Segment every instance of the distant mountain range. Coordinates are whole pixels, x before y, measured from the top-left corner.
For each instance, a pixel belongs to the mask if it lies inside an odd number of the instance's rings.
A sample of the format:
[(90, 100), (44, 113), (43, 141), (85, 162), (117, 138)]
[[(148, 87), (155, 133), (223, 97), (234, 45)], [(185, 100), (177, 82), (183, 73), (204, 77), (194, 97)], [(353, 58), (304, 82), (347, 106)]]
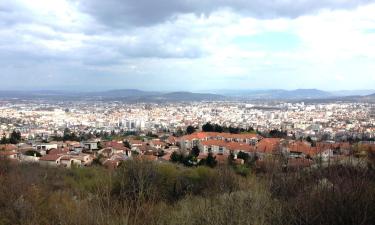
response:
[(294, 90), (272, 89), (267, 90), (217, 90), (212, 93), (219, 93), (226, 96), (230, 96), (235, 97), (249, 99), (263, 99), (286, 100), (311, 99), (326, 99), (339, 97), (352, 96), (365, 96), (370, 94), (375, 93), (375, 90), (369, 90), (339, 91), (335, 91), (331, 92), (314, 89), (298, 89)]
[(134, 89), (120, 89), (118, 90), (114, 90), (95, 92), (80, 92), (58, 91), (0, 91), (0, 98), (7, 99), (34, 99), (57, 100), (101, 100), (114, 101), (137, 102), (165, 102), (188, 101), (213, 101), (226, 100), (229, 98), (224, 96), (215, 94), (205, 93), (179, 92), (159, 92), (145, 91)]
[(368, 90), (350, 91), (343, 91), (329, 92), (316, 89), (307, 89), (285, 90), (280, 89), (264, 90), (217, 90), (212, 93), (173, 92), (165, 92), (145, 91), (134, 89), (120, 89), (115, 90), (92, 92), (81, 92), (48, 90), (36, 91), (0, 91), (0, 98), (33, 99), (60, 100), (105, 100), (131, 102), (166, 102), (189, 101), (209, 101), (232, 100), (289, 100), (294, 101), (299, 100), (346, 101), (368, 101), (375, 102), (375, 91)]

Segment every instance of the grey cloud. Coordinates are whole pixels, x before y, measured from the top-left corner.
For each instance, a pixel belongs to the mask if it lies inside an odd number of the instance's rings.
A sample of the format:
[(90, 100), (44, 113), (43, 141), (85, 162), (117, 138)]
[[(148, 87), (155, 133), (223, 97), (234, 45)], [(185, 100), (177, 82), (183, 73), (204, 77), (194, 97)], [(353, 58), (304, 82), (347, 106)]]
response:
[(293, 18), (306, 14), (315, 12), (321, 9), (329, 9), (350, 8), (369, 3), (375, 0), (318, 0), (208, 0), (204, 1), (200, 0), (104, 0), (88, 0), (79, 2), (79, 9), (91, 15), (102, 23), (112, 27), (145, 26), (156, 24), (171, 19), (180, 14), (189, 13), (193, 13), (199, 15), (203, 14), (208, 15), (212, 12), (219, 9), (226, 8), (248, 15), (260, 18), (288, 17)]
[(31, 14), (27, 13), (27, 10), (21, 5), (14, 2), (9, 1), (7, 2), (3, 1), (5, 2), (0, 2), (0, 26), (9, 26), (28, 21), (30, 21), (32, 18)]

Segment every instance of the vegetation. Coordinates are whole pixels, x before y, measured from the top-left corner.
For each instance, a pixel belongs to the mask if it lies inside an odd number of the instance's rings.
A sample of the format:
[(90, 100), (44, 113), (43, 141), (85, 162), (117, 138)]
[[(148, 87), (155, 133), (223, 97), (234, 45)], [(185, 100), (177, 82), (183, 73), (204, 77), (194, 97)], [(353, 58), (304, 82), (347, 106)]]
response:
[(37, 151), (33, 150), (29, 150), (25, 152), (24, 155), (29, 156), (41, 157), (42, 155)]
[(9, 138), (6, 138), (5, 133), (2, 137), (0, 141), (0, 144), (18, 144), (21, 140), (21, 133), (19, 131), (13, 130), (13, 132), (11, 133)]
[[(294, 171), (283, 170), (276, 160), (266, 162), (265, 169), (258, 173), (244, 165), (232, 167), (217, 165), (214, 169), (206, 166), (188, 167), (171, 163), (157, 163), (133, 160), (126, 161), (116, 170), (109, 170), (99, 167), (65, 169), (61, 168), (49, 168), (31, 164), (14, 165), (12, 161), (2, 160), (0, 164), (0, 224), (27, 224), (50, 225), (59, 224), (63, 225), (74, 224), (81, 225), (102, 224), (115, 225), (119, 224), (132, 225), (142, 224), (181, 225), (215, 224), (222, 225), (240, 224), (279, 225), (289, 224), (302, 225), (323, 225), (354, 224), (370, 225), (375, 224), (375, 171), (372, 166), (334, 165), (329, 167)], [(373, 162), (373, 158), (369, 158), (369, 165)]]
[(268, 135), (264, 135), (267, 137), (274, 138), (287, 138), (287, 132), (285, 131), (281, 131), (276, 129), (274, 130), (269, 131)]
[(186, 129), (186, 134), (191, 134), (193, 133), (198, 129), (192, 126), (188, 126)]
[(205, 132), (216, 132), (223, 133), (223, 132), (236, 134), (243, 133), (256, 133), (252, 127), (251, 127), (247, 129), (236, 127), (231, 127), (222, 126), (218, 124), (212, 124), (209, 122), (202, 126), (202, 131)]
[(217, 163), (216, 158), (212, 153), (209, 153), (206, 158), (201, 160), (199, 163), (199, 165), (204, 165), (212, 168), (216, 167)]

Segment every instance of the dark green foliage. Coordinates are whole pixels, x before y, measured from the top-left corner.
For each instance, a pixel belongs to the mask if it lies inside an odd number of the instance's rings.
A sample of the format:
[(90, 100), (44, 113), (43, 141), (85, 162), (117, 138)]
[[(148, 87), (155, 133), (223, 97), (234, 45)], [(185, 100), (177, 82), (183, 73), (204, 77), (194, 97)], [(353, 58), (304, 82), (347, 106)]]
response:
[(181, 154), (176, 152), (173, 152), (170, 159), (171, 162), (183, 164), (185, 166), (189, 167), (196, 166), (197, 164), (197, 160), (196, 156), (192, 154), (186, 155)]
[(183, 159), (183, 155), (180, 154), (176, 152), (174, 152), (171, 154), (170, 161), (175, 163), (182, 162)]
[(214, 126), (209, 122), (205, 124), (202, 126), (202, 131), (207, 132), (213, 132), (214, 130)]
[(187, 156), (182, 158), (182, 162), (185, 166), (189, 167), (196, 166), (197, 164), (197, 159), (194, 155), (190, 154)]
[(196, 146), (194, 146), (191, 151), (191, 154), (196, 157), (198, 157), (200, 153), (200, 151), (198, 147)]
[(234, 168), (235, 172), (240, 175), (245, 177), (249, 176), (249, 175), (251, 172), (250, 168), (249, 168), (245, 165), (236, 165)]
[(11, 134), (9, 140), (10, 143), (13, 144), (18, 144), (21, 140), (21, 133), (19, 131), (15, 131), (15, 129)]
[(274, 138), (287, 138), (287, 133), (286, 131), (282, 131), (278, 130), (274, 129), (276, 130), (271, 130), (268, 135), (269, 137)]
[(237, 154), (237, 158), (242, 159), (245, 161), (246, 164), (248, 162), (250, 158), (249, 154), (245, 153), (241, 151)]
[(4, 134), (1, 139), (0, 142), (0, 144), (7, 144), (8, 142), (7, 138), (5, 136), (5, 134)]
[(191, 134), (195, 132), (196, 130), (196, 128), (190, 125), (186, 128), (186, 133), (189, 134)]
[(29, 150), (25, 152), (25, 155), (30, 156), (42, 157), (40, 156), (42, 155), (38, 152), (33, 150)]
[(21, 133), (19, 131), (13, 130), (12, 133), (11, 133), (9, 138), (6, 138), (4, 133), (0, 141), (0, 144), (18, 144), (21, 140)]
[(77, 135), (75, 132), (70, 132), (72, 131), (68, 128), (65, 128), (64, 131), (63, 137), (63, 141), (81, 141), (81, 138), (78, 136)]
[(127, 148), (131, 149), (131, 145), (130, 145), (129, 141), (124, 141), (124, 146)]
[(229, 127), (218, 125), (220, 124), (212, 124), (209, 122), (202, 126), (202, 131), (205, 132), (216, 132), (223, 133), (223, 132), (227, 133), (231, 133), (235, 134), (244, 133), (248, 132), (253, 133), (255, 132), (253, 128), (251, 127), (247, 129), (242, 128), (234, 127), (229, 126)]
[(199, 163), (201, 165), (203, 165), (213, 168), (217, 165), (216, 157), (214, 157), (212, 153), (209, 153), (207, 157), (206, 158), (201, 160)]
[(178, 137), (180, 137), (184, 135), (184, 133), (182, 129), (180, 128), (176, 129), (178, 130), (173, 134), (173, 136)]

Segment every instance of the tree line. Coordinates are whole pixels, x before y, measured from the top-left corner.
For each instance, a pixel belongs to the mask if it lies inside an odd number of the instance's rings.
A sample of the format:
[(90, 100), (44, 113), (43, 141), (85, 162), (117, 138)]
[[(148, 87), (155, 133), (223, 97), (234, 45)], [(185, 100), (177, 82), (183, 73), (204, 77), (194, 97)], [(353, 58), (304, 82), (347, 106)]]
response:
[(18, 144), (21, 140), (21, 133), (19, 131), (13, 130), (11, 134), (10, 134), (8, 139), (5, 134), (5, 132), (2, 136), (1, 141), (0, 139), (0, 144)]

